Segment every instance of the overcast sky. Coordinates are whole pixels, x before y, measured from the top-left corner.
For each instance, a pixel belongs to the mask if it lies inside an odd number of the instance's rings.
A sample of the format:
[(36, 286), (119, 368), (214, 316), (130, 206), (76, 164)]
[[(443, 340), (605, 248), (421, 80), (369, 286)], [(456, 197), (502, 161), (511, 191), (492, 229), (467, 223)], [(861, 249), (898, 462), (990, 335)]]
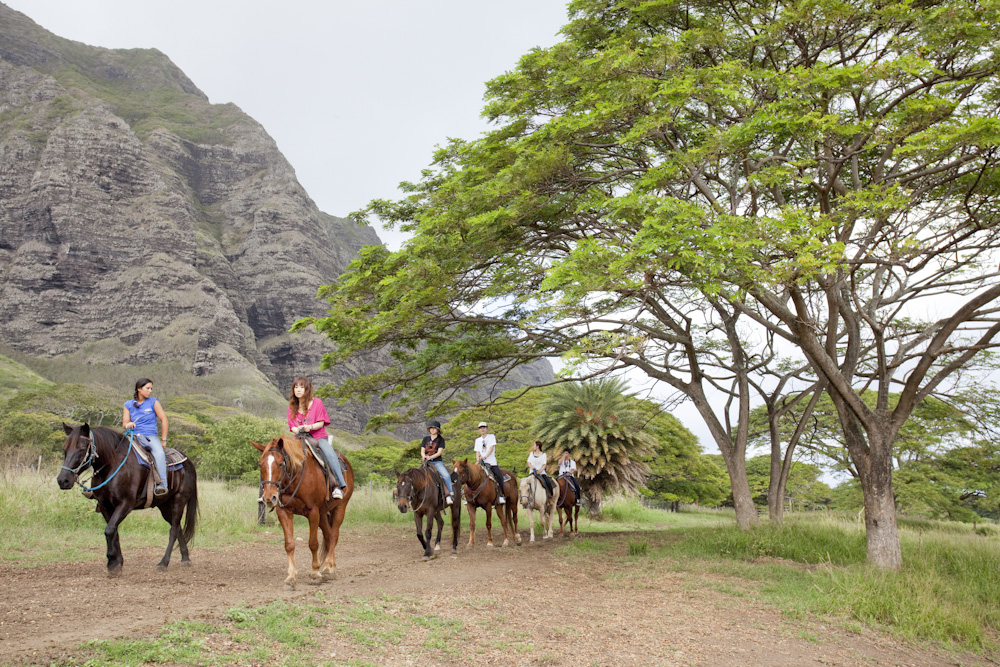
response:
[[(155, 48), (166, 54), (215, 103), (234, 103), (265, 127), (295, 169), (299, 180), (322, 211), (343, 217), (377, 198), (395, 198), (400, 181), (418, 179), (421, 169), (429, 165), (434, 147), (452, 137), (474, 139), (489, 127), (480, 116), (486, 81), (515, 67), (520, 57), (536, 46), (547, 47), (561, 40), (557, 32), (568, 22), (565, 0), (507, 0), (498, 3), (473, 0), (156, 0), (2, 0), (58, 36), (105, 48)], [(401, 238), (377, 229), (382, 240), (396, 249)]]

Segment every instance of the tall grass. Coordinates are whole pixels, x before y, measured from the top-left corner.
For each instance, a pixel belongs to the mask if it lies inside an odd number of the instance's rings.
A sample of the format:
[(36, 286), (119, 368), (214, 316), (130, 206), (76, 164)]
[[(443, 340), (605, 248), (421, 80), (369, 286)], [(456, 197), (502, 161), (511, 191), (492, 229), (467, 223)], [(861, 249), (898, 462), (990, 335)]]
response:
[(731, 526), (686, 532), (685, 539), (665, 544), (661, 555), (699, 559), (705, 566), (761, 583), (753, 591), (791, 613), (833, 614), (860, 621), (868, 625), (885, 627), (904, 637), (936, 640), (978, 650), (994, 647), (1000, 624), (1000, 541), (974, 533), (969, 525), (960, 531), (952, 523), (947, 531), (900, 531), (904, 567), (895, 572), (867, 565), (864, 527), (856, 522), (812, 515), (807, 518), (790, 518), (780, 528), (766, 524), (747, 532)]

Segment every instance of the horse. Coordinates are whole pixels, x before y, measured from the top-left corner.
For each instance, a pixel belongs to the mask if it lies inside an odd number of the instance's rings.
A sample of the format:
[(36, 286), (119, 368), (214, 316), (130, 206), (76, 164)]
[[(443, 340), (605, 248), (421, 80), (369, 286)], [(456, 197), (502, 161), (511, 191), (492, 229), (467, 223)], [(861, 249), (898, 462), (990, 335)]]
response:
[(576, 503), (576, 494), (573, 486), (566, 477), (560, 476), (557, 481), (558, 485), (558, 496), (555, 506), (558, 513), (560, 524), (560, 535), (565, 536), (563, 511), (565, 510), (566, 520), (569, 524), (570, 536), (578, 532), (578, 523), (579, 507)]
[(522, 505), (528, 512), (530, 538), (528, 542), (535, 542), (535, 536), (533, 511), (538, 510), (542, 526), (542, 539), (550, 539), (553, 534), (553, 524), (555, 512), (556, 496), (547, 494), (544, 484), (535, 475), (530, 475), (520, 480), (519, 489), (520, 501)]
[[(402, 473), (396, 473), (398, 483), (392, 495), (400, 512), (405, 514), (409, 508), (413, 510), (417, 537), (424, 549), (423, 560), (431, 560), (439, 549), (443, 525), (442, 514), (447, 507), (443, 495), (443, 482), (434, 468), (426, 464), (419, 467), (410, 469)], [(457, 552), (461, 516), (456, 507), (452, 505), (452, 553)], [(437, 525), (437, 536), (432, 544), (431, 540), (434, 521)], [(426, 529), (423, 525), (426, 516)]]
[(496, 510), (504, 531), (504, 541), (502, 546), (508, 546), (510, 542), (508, 534), (514, 539), (517, 545), (521, 546), (521, 539), (517, 527), (517, 504), (513, 500), (517, 495), (517, 488), (515, 478), (509, 471), (501, 470), (505, 474), (510, 475), (510, 479), (504, 484), (504, 492), (507, 502), (503, 505), (497, 505), (498, 494), (495, 486), (479, 463), (468, 464), (468, 459), (462, 460), (455, 459), (454, 470), (460, 483), (465, 485), (464, 492), (468, 514), (470, 519), (470, 537), (468, 547), (474, 547), (476, 508), (483, 508), (486, 513), (487, 546), (493, 547), (491, 516), (492, 507), (496, 506)]
[[(170, 526), (167, 549), (157, 567), (161, 572), (167, 569), (175, 542), (179, 545), (182, 566), (191, 566), (188, 547), (195, 534), (198, 511), (197, 478), (194, 464), (186, 459), (178, 469), (167, 472), (168, 493), (152, 497), (151, 505), (145, 491), (151, 470), (141, 466), (131, 452), (130, 438), (115, 430), (104, 427), (90, 427), (87, 423), (74, 427), (63, 423), (67, 438), (63, 445), (64, 461), (56, 481), (61, 489), (68, 490), (78, 483), (78, 476), (88, 468), (92, 468), (91, 487), (81, 484), (87, 497), (97, 500), (97, 509), (106, 520), (105, 535), (107, 543), (107, 569), (109, 578), (121, 576), (124, 562), (118, 532), (119, 525), (132, 510), (156, 507)], [(182, 530), (181, 525), (182, 516), (185, 520)]]
[[(309, 546), (312, 556), (310, 582), (316, 585), (335, 577), (335, 550), (348, 503), (354, 491), (354, 474), (350, 462), (340, 454), (346, 488), (341, 499), (332, 499), (321, 464), (306, 450), (301, 440), (290, 432), (265, 444), (250, 442), (262, 453), (259, 462), (261, 499), (267, 508), (274, 509), (283, 531), (287, 563), (287, 575), (284, 581), (285, 588), (295, 590), (297, 571), (294, 560), (295, 546), (293, 520), (295, 514), (307, 517), (309, 524)], [(323, 543), (318, 542), (317, 527), (323, 535)]]

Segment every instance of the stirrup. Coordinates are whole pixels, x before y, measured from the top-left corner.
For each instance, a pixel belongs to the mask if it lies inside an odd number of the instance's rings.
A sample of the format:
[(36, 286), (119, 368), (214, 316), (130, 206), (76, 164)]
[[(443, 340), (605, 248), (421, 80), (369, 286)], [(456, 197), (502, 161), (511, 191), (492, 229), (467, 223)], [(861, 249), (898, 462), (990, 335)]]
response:
[(161, 484), (154, 487), (153, 495), (158, 497), (165, 495), (169, 492), (168, 488), (165, 484)]

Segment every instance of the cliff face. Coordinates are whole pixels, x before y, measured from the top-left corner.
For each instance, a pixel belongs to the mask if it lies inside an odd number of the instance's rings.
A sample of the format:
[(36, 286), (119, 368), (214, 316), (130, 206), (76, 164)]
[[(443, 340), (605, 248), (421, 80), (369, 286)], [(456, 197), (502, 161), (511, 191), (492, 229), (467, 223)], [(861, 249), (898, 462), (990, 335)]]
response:
[[(296, 373), (314, 374), (324, 347), (318, 335), (286, 333), (296, 318), (323, 313), (323, 304), (315, 298), (318, 286), (333, 281), (362, 245), (380, 242), (373, 230), (319, 211), (264, 128), (233, 105), (210, 105), (205, 95), (162, 54), (154, 50), (115, 51), (95, 48), (55, 37), (16, 12), (0, 4), (0, 342), (27, 355), (53, 357), (88, 351), (86, 363), (133, 366), (178, 361), (197, 376), (242, 369), (246, 378), (285, 388)], [(364, 415), (347, 412), (338, 426), (356, 431)]]
[[(317, 287), (334, 281), (361, 246), (380, 242), (372, 229), (319, 211), (266, 131), (234, 105), (214, 105), (165, 55), (153, 49), (107, 50), (53, 36), (21, 14), (0, 3), (0, 345), (34, 357), (61, 358), (101, 368), (175, 364), (194, 376), (237, 378), (224, 398), (239, 405), (247, 386), (256, 385), (279, 402), (296, 374), (309, 374), (318, 385), (364, 369), (343, 367), (321, 375), (316, 370), (327, 342), (312, 332), (288, 334), (289, 327), (300, 317), (324, 314), (324, 303), (316, 299)], [(347, 406), (330, 412), (336, 427), (357, 432), (379, 404)], [(552, 370), (545, 363), (525, 373), (526, 383), (550, 379)]]

